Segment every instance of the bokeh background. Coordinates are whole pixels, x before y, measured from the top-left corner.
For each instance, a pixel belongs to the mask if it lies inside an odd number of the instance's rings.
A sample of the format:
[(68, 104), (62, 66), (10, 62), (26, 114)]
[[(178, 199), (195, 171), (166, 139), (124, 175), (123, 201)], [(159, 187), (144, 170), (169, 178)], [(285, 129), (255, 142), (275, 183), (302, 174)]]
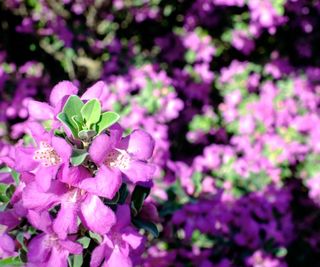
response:
[(320, 0), (314, 0), (130, 0), (0, 0), (0, 155), (4, 157), (24, 134), (24, 124), (28, 119), (28, 103), (31, 99), (46, 101), (52, 87), (59, 81), (70, 80), (83, 91), (99, 79), (105, 82), (106, 108), (118, 112), (122, 117), (120, 123), (128, 129), (144, 128), (157, 140), (153, 161), (158, 167), (149, 201), (156, 204), (160, 217), (158, 224), (160, 235), (157, 239), (151, 238), (143, 256), (143, 266), (258, 267), (320, 267), (320, 18)]

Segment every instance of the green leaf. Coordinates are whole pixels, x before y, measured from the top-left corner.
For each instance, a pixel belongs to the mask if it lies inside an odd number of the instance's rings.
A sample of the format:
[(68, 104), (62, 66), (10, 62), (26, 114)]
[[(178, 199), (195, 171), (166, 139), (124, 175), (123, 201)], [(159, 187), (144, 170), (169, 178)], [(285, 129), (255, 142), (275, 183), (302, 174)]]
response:
[(15, 189), (14, 185), (10, 184), (0, 183), (0, 202), (6, 203), (10, 201), (11, 197), (13, 194)]
[(118, 191), (112, 199), (106, 199), (105, 197), (104, 202), (104, 203), (108, 205), (116, 205), (118, 203), (120, 195)]
[(77, 240), (80, 244), (82, 244), (84, 249), (87, 249), (89, 246), (91, 239), (89, 237), (85, 236)]
[(131, 207), (133, 210), (134, 215), (136, 215), (140, 212), (143, 205), (145, 199), (146, 199), (150, 192), (150, 188), (137, 185), (137, 187), (136, 185), (132, 194), (131, 203)]
[(17, 172), (13, 170), (11, 170), (11, 174), (17, 186), (19, 184), (20, 180), (20, 173)]
[(28, 251), (28, 249), (25, 244), (24, 239), (24, 233), (22, 232), (18, 232), (17, 237), (16, 235), (16, 239), (20, 244), (25, 251)]
[(119, 190), (120, 196), (118, 202), (120, 204), (124, 204), (129, 194), (129, 191), (126, 184), (124, 183), (123, 183), (120, 188)]
[(200, 193), (202, 190), (202, 176), (201, 172), (196, 172), (192, 175), (192, 179), (194, 186), (195, 184), (195, 190), (194, 194), (196, 195)]
[(88, 128), (90, 129), (91, 125), (95, 124), (96, 123), (100, 120), (101, 112), (101, 106), (99, 100), (95, 99), (90, 99), (81, 109), (81, 114)]
[(62, 112), (57, 115), (57, 119), (66, 127), (71, 131), (73, 136), (76, 137), (77, 137), (78, 132), (76, 128), (73, 124), (71, 124), (65, 113)]
[(194, 230), (192, 234), (192, 244), (193, 244), (200, 248), (212, 248), (214, 244), (214, 240), (205, 234), (198, 230)]
[(72, 116), (77, 115), (79, 118), (83, 117), (81, 115), (81, 110), (84, 105), (83, 101), (76, 95), (71, 95), (68, 99), (63, 108), (63, 112), (67, 115), (68, 118), (72, 118)]
[(7, 192), (6, 194), (8, 187), (9, 189), (9, 184), (5, 184), (1, 183), (0, 186), (0, 202), (6, 203), (11, 199), (7, 197)]
[(180, 209), (182, 205), (178, 204), (174, 202), (168, 201), (167, 201), (162, 205), (162, 209), (159, 211), (159, 215), (162, 217), (166, 217), (165, 216), (171, 215), (176, 211)]
[(93, 232), (89, 231), (89, 235), (93, 240), (99, 244), (102, 242), (102, 237), (100, 235)]
[(24, 264), (19, 257), (10, 257), (8, 258), (0, 259), (0, 267), (7, 267), (16, 266), (20, 266), (24, 265)]
[(154, 238), (158, 238), (159, 234), (159, 232), (156, 225), (154, 223), (147, 221), (136, 218), (135, 218), (133, 219), (132, 220), (133, 224), (137, 227), (141, 229), (143, 229), (152, 234)]
[(54, 136), (60, 137), (64, 139), (65, 139), (66, 135), (67, 134), (63, 133), (65, 132), (59, 129), (55, 129), (54, 132)]
[(10, 173), (12, 177), (16, 184), (17, 185), (19, 184), (20, 180), (20, 174), (14, 170), (6, 166), (5, 166), (1, 168), (0, 169), (0, 173)]
[(88, 152), (86, 150), (82, 149), (73, 149), (71, 157), (71, 160), (70, 160), (73, 166), (78, 166), (82, 164), (88, 154)]
[(188, 50), (185, 54), (185, 59), (187, 62), (187, 63), (191, 64), (195, 62), (196, 59), (196, 55), (197, 56), (195, 52), (191, 50)]
[(120, 117), (119, 114), (118, 114), (114, 112), (108, 111), (109, 112), (104, 112), (101, 116), (100, 120), (96, 123), (97, 128), (96, 130), (98, 134), (99, 134), (106, 129), (118, 121)]
[[(77, 130), (78, 126), (76, 122), (74, 122), (72, 118), (75, 116), (81, 121), (82, 121), (82, 119), (81, 110), (84, 105), (84, 104), (81, 99), (77, 96), (75, 95), (73, 95), (69, 97), (63, 108), (63, 112), (61, 112), (65, 114), (64, 122), (66, 117), (68, 123), (72, 125), (72, 127), (76, 133), (75, 133), (74, 137), (77, 137)], [(59, 116), (61, 114), (60, 112)]]
[(10, 168), (6, 166), (5, 166), (0, 169), (0, 173), (7, 173), (11, 172), (11, 168)]
[(82, 128), (82, 124), (83, 124), (80, 118), (76, 115), (72, 116), (72, 121), (77, 127), (78, 132), (82, 130), (83, 126)]
[(73, 262), (72, 267), (81, 267), (83, 263), (83, 255), (81, 254), (79, 255), (73, 255)]
[(96, 131), (92, 130), (83, 130), (79, 132), (78, 135), (81, 140), (86, 141), (90, 140), (92, 138), (97, 135)]

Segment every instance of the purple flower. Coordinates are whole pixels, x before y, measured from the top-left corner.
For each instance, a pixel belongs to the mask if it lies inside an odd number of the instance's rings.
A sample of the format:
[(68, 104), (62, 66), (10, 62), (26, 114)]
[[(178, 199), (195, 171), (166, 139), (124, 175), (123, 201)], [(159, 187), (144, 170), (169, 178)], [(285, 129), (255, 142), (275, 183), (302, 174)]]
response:
[[(49, 189), (51, 181), (55, 179), (59, 169), (62, 167), (68, 168), (72, 150), (71, 146), (62, 138), (54, 136), (50, 133), (46, 132), (41, 126), (36, 123), (31, 123), (30, 126), (32, 129), (32, 133), (35, 140), (37, 144), (37, 148), (29, 147), (18, 147), (16, 150), (16, 163), (15, 168), (19, 171), (35, 171), (35, 179), (38, 184), (45, 191)], [(34, 156), (31, 159), (30, 154)]]
[[(53, 231), (62, 239), (66, 237), (68, 233), (76, 233), (78, 229), (77, 219), (80, 218), (82, 223), (91, 231), (101, 234), (106, 234), (116, 222), (115, 216), (112, 210), (102, 202), (102, 200), (96, 195), (75, 186), (68, 185), (57, 180), (51, 183), (51, 187), (45, 192), (34, 182), (29, 183), (24, 190), (22, 197), (24, 207), (38, 211), (43, 211), (55, 207), (60, 203), (60, 209), (53, 223)], [(72, 175), (77, 176), (80, 181), (89, 176), (89, 173), (83, 169), (82, 170), (77, 167)]]
[(3, 225), (0, 224), (0, 259), (6, 258), (9, 257), (17, 256), (18, 254), (15, 250), (15, 245), (14, 241), (6, 232), (7, 227)]
[(26, 266), (29, 267), (41, 266), (42, 267), (48, 266), (57, 267), (67, 267), (68, 265), (67, 261), (69, 254), (82, 254), (82, 246), (79, 244), (74, 242), (71, 238), (67, 238), (61, 239), (53, 232), (52, 227), (52, 220), (48, 212), (38, 213), (34, 211), (29, 211), (28, 215), (28, 219), (32, 225), (43, 232), (33, 238), (28, 245), (28, 262)]
[(37, 120), (47, 120), (54, 119), (57, 114), (61, 111), (63, 105), (67, 99), (67, 97), (71, 95), (75, 95), (78, 93), (78, 89), (72, 83), (68, 81), (62, 81), (55, 86), (52, 90), (49, 99), (49, 105), (48, 103), (30, 100), (28, 104), (28, 109), (29, 115), (32, 119)]
[[(121, 139), (122, 129), (116, 126), (110, 127), (110, 136), (103, 134), (94, 139), (90, 147), (89, 151), (91, 159), (99, 166), (99, 170), (97, 174), (98, 177), (102, 176), (109, 175), (113, 172), (116, 180), (122, 178), (118, 175), (118, 171), (121, 171), (132, 183), (143, 182), (150, 180), (155, 171), (155, 167), (146, 161), (151, 158), (154, 148), (154, 140), (147, 132), (140, 130), (135, 130), (129, 135)], [(82, 188), (87, 189), (87, 187), (83, 187)]]
[(130, 213), (130, 209), (128, 205), (118, 205), (116, 214), (117, 218), (117, 224), (113, 226), (110, 232), (106, 235), (104, 235), (102, 243), (94, 249), (91, 256), (90, 267), (96, 267), (100, 266), (103, 261), (102, 267), (111, 267), (122, 266), (127, 267), (134, 266), (130, 258), (130, 253), (135, 250), (139, 250), (140, 247), (143, 243), (144, 238), (131, 226), (130, 220), (131, 216)]

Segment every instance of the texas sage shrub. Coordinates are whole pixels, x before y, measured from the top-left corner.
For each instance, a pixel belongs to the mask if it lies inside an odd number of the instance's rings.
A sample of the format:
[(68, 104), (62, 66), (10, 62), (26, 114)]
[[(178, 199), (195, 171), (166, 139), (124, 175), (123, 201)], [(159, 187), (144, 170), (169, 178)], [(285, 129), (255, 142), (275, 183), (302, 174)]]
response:
[[(39, 234), (66, 235), (74, 242), (82, 244), (83, 254), (68, 254), (68, 266), (89, 266), (95, 247), (107, 255), (116, 249), (114, 241), (103, 242), (121, 228), (112, 225), (107, 234), (95, 233), (87, 227), (93, 227), (82, 214), (86, 199), (106, 189), (109, 195), (118, 188), (113, 198), (98, 195), (105, 206), (113, 211), (116, 218), (127, 213), (119, 207), (129, 204), (132, 224), (147, 242), (135, 249), (123, 242), (121, 247), (129, 250), (132, 264), (138, 266), (262, 267), (320, 266), (320, 237), (319, 232), (320, 176), (319, 85), (320, 81), (319, 32), (320, 0), (197, 0), (193, 1), (143, 0), (126, 1), (76, 0), (2, 0), (0, 4), (0, 191), (2, 241), (0, 252), (0, 264), (27, 262), (30, 246)], [(47, 196), (54, 184), (72, 184), (61, 195), (74, 190), (78, 205), (62, 206), (63, 201), (50, 193), (48, 210), (52, 223), (51, 230), (37, 230), (19, 202), (26, 194), (21, 187), (34, 179), (34, 186)], [(96, 110), (98, 99), (102, 110), (98, 122), (88, 123), (76, 110), (68, 117), (67, 96), (60, 104), (50, 97), (51, 89), (61, 80), (71, 80), (61, 88), (70, 88), (71, 101), (81, 110), (81, 105), (91, 102), (86, 109)], [(129, 134), (134, 141), (144, 130), (155, 140), (151, 165), (147, 163), (140, 174), (136, 168), (145, 159), (132, 157), (121, 140)], [(119, 120), (105, 130), (108, 137), (97, 137), (105, 111), (119, 114)], [(78, 232), (73, 234), (73, 222), (66, 229), (57, 226), (62, 216), (71, 222), (76, 212)], [(136, 176), (145, 177), (153, 169), (152, 182), (133, 182), (135, 174), (127, 168), (133, 160)], [(101, 173), (116, 169), (120, 170), (107, 176), (116, 178), (96, 188), (95, 181), (100, 185)], [(116, 150), (106, 147), (97, 155), (92, 154), (94, 146), (101, 148), (98, 142), (116, 144)], [(53, 148), (56, 165), (47, 160), (48, 167), (42, 166)], [(63, 152), (54, 149), (57, 141), (66, 140)], [(138, 203), (131, 204), (139, 196), (145, 200), (139, 212)], [(21, 218), (19, 225), (10, 227), (10, 218)], [(125, 128), (120, 140), (116, 133), (120, 132), (117, 122)], [(125, 192), (129, 192), (125, 202), (116, 200)], [(15, 166), (22, 167), (27, 162), (27, 171), (18, 171)], [(27, 208), (41, 215), (42, 208)], [(27, 205), (36, 205), (39, 201), (34, 197)], [(44, 179), (36, 175), (38, 168)], [(112, 213), (105, 214), (112, 221)], [(25, 155), (30, 161), (22, 161)], [(119, 176), (122, 182), (118, 189)]]

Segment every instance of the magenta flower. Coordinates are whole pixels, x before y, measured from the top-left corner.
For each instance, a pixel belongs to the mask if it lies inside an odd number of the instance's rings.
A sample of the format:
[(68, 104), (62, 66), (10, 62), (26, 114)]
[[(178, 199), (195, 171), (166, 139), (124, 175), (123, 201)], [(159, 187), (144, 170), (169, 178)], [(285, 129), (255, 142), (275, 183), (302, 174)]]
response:
[(0, 259), (9, 257), (16, 256), (17, 254), (17, 252), (15, 252), (15, 244), (13, 239), (6, 233), (7, 227), (3, 225), (0, 224)]
[[(52, 90), (49, 100), (50, 105), (48, 103), (31, 100), (28, 103), (28, 109), (30, 117), (35, 120), (48, 120), (55, 119), (56, 115), (62, 110), (63, 106), (67, 100), (70, 95), (77, 95), (78, 89), (74, 84), (68, 81), (62, 81), (55, 86)], [(96, 98), (102, 103), (102, 108), (104, 111), (107, 107), (107, 100), (110, 95), (110, 91), (106, 85), (103, 81), (98, 81), (90, 87), (84, 93), (81, 98), (83, 100), (88, 100)]]
[[(60, 209), (53, 223), (53, 231), (61, 238), (65, 238), (68, 233), (76, 233), (78, 229), (77, 219), (80, 218), (82, 223), (91, 231), (101, 234), (107, 233), (116, 221), (113, 211), (101, 201), (99, 197), (75, 186), (63, 183), (57, 180), (51, 183), (51, 187), (45, 192), (34, 182), (29, 183), (24, 190), (22, 197), (24, 208), (40, 211), (44, 211), (54, 207), (60, 204)], [(90, 175), (84, 168), (76, 167), (69, 172), (70, 176), (75, 176), (80, 181), (84, 180)], [(70, 178), (76, 183), (76, 179)], [(91, 180), (96, 178), (87, 178)]]
[[(154, 173), (155, 167), (146, 161), (151, 158), (154, 148), (154, 140), (147, 132), (140, 130), (136, 130), (124, 138), (121, 139), (122, 131), (117, 125), (110, 128), (110, 136), (104, 134), (99, 136), (94, 139), (89, 150), (89, 153), (92, 160), (99, 166), (98, 177), (110, 175), (112, 171), (117, 182), (113, 182), (118, 184), (121, 177), (118, 174), (118, 170), (120, 171), (133, 183), (149, 181)], [(91, 190), (89, 185), (81, 184), (81, 188)]]
[(54, 119), (57, 114), (61, 111), (63, 104), (67, 101), (68, 96), (78, 94), (78, 88), (74, 86), (71, 82), (67, 81), (62, 81), (55, 86), (52, 90), (50, 95), (49, 102), (50, 104), (42, 102), (31, 100), (28, 103), (28, 109), (29, 115), (32, 119), (37, 120), (47, 120)]
[[(59, 169), (62, 167), (68, 168), (72, 150), (71, 146), (63, 139), (59, 137), (54, 136), (50, 133), (46, 132), (42, 127), (35, 123), (31, 123), (30, 127), (33, 127), (32, 132), (34, 138), (37, 144), (37, 148), (27, 147), (29, 148), (21, 147), (16, 148), (16, 164), (15, 168), (19, 171), (35, 171), (35, 179), (39, 186), (45, 191), (49, 189), (51, 181), (55, 179)], [(31, 159), (30, 154), (34, 156)]]
[(68, 267), (67, 261), (69, 254), (82, 254), (82, 246), (79, 244), (74, 242), (71, 238), (67, 238), (61, 239), (53, 232), (52, 227), (52, 220), (48, 212), (38, 213), (30, 210), (28, 214), (28, 219), (31, 224), (38, 229), (44, 232), (33, 238), (30, 242), (28, 246), (28, 262), (27, 267), (33, 267), (37, 266), (46, 267), (50, 266), (55, 267)]
[(139, 249), (143, 242), (143, 238), (130, 224), (130, 220), (131, 216), (130, 213), (130, 209), (128, 205), (118, 205), (116, 214), (117, 218), (117, 224), (113, 226), (111, 230), (108, 234), (103, 236), (103, 242), (97, 247), (93, 251), (91, 256), (90, 267), (96, 267), (100, 266), (103, 261), (102, 267), (115, 267), (120, 266), (127, 267), (134, 266), (130, 258), (130, 254), (134, 251)]
[[(105, 262), (103, 266), (131, 266), (135, 264), (141, 251), (143, 238), (131, 224), (131, 212), (129, 202), (133, 203), (146, 224), (157, 218), (157, 209), (154, 205), (141, 210), (147, 194), (131, 184), (128, 189), (126, 182), (149, 184), (156, 167), (148, 162), (152, 155), (155, 144), (154, 140), (146, 131), (136, 130), (126, 137), (122, 137), (124, 130), (116, 122), (120, 116), (114, 112), (101, 112), (104, 107), (109, 105), (109, 90), (101, 80), (88, 89), (80, 99), (74, 95), (78, 90), (71, 82), (61, 82), (52, 91), (49, 104), (32, 101), (28, 103), (31, 120), (19, 124), (15, 131), (16, 135), (26, 134), (27, 138), (19, 143), (12, 152), (1, 156), (1, 162), (9, 165), (2, 170), (9, 173), (1, 176), (10, 181), (1, 188), (6, 209), (0, 213), (0, 225), (4, 225), (10, 229), (10, 235), (17, 235), (19, 253), (24, 250), (28, 259), (26, 266), (67, 266), (70, 254), (81, 254), (82, 246), (74, 242), (76, 237), (88, 238), (88, 231), (103, 236), (103, 241), (95, 251), (97, 257), (92, 257), (92, 262), (96, 261)], [(14, 257), (16, 244), (6, 233), (1, 236), (4, 245), (0, 247), (8, 255), (11, 250)], [(48, 131), (44, 129), (42, 120), (50, 120), (50, 125), (43, 124), (52, 128)], [(43, 232), (34, 234), (30, 225)], [(150, 232), (156, 236), (157, 231), (155, 224)], [(21, 226), (24, 232), (17, 230)], [(143, 223), (140, 228), (145, 227)]]

